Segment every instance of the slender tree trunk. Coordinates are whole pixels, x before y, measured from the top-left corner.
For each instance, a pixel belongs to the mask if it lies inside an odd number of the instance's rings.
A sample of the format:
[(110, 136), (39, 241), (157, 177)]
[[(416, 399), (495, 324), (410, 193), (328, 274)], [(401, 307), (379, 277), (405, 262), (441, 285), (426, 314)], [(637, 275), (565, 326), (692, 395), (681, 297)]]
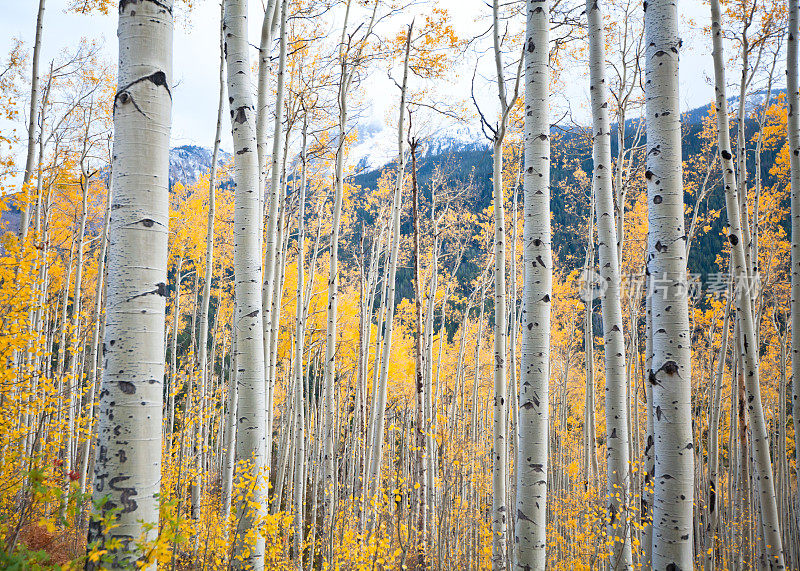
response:
[(261, 301), (262, 267), (259, 235), (261, 216), (255, 130), (256, 114), (251, 95), (249, 45), (247, 38), (248, 0), (225, 0), (225, 20), (224, 25), (227, 79), (235, 157), (234, 252), (236, 363), (236, 378), (238, 394), (236, 461), (250, 463), (243, 469), (250, 472), (253, 483), (252, 494), (246, 499), (240, 495), (236, 505), (238, 526), (233, 554), (234, 566), (238, 568), (251, 568), (257, 571), (263, 568), (265, 543), (261, 534), (252, 532), (266, 511), (268, 466), (267, 437), (265, 429), (265, 374), (264, 313), (269, 309)]
[(780, 569), (785, 568), (769, 444), (769, 437), (762, 407), (759, 381), (758, 344), (751, 286), (751, 273), (747, 262), (743, 232), (746, 224), (742, 219), (745, 215), (740, 209), (740, 194), (746, 194), (746, 184), (741, 180), (741, 190), (737, 186), (729, 131), (720, 7), (719, 0), (711, 0), (711, 12), (718, 144), (723, 174), (728, 224), (728, 240), (731, 246), (731, 263), (738, 296), (739, 324), (741, 329), (745, 386), (747, 391), (748, 415), (751, 421), (753, 454), (763, 526), (762, 533), (768, 552), (770, 567)]
[(618, 241), (614, 209), (611, 148), (611, 131), (609, 115), (605, 67), (606, 63), (603, 18), (600, 0), (586, 0), (586, 7), (589, 35), (590, 87), (593, 123), (593, 180), (598, 238), (598, 248), (600, 272), (605, 288), (601, 295), (601, 307), (603, 324), (605, 375), (605, 397), (607, 460), (606, 512), (608, 533), (611, 542), (611, 558), (609, 564), (614, 569), (629, 569), (633, 566), (628, 517), (629, 477), (630, 471), (627, 381), (621, 298), (620, 261), (617, 248)]
[[(305, 463), (305, 422), (303, 358), (304, 350), (305, 324), (303, 318), (304, 272), (305, 209), (306, 195), (306, 176), (307, 163), (306, 152), (308, 121), (306, 114), (304, 116), (302, 135), (301, 168), (301, 175), (298, 216), (298, 230), (297, 243), (298, 247), (297, 262), (297, 284), (296, 289), (297, 303), (296, 316), (294, 368), (295, 376), (296, 424), (295, 428), (296, 432), (295, 438), (297, 445), (295, 462), (299, 465)], [(294, 510), (296, 520), (294, 534), (294, 552), (298, 562), (298, 567), (302, 569), (302, 553), (304, 522), (303, 503), (304, 495), (301, 491), (305, 483), (303, 471), (299, 469), (301, 476), (295, 479), (295, 503)]]
[(527, 24), (525, 44), (525, 149), (523, 263), (524, 267), (522, 308), (520, 320), (522, 328), (519, 409), (519, 449), (517, 453), (517, 502), (515, 531), (516, 559), (515, 564), (518, 569), (544, 569), (546, 560), (546, 532), (549, 412), (550, 324), (552, 286), (552, 271), (550, 217), (550, 129), (549, 106), (549, 36), (550, 0), (527, 0)]
[(233, 490), (233, 481), (236, 461), (235, 456), (235, 448), (237, 439), (238, 397), (238, 386), (236, 376), (236, 352), (235, 311), (232, 325), (230, 357), (227, 400), (227, 412), (225, 416), (224, 447), (224, 460), (222, 472), (222, 487), (221, 496), (223, 524), (227, 529), (231, 513)]
[(368, 477), (369, 492), (367, 496), (373, 514), (376, 509), (379, 496), (383, 440), (385, 427), (384, 423), (386, 408), (388, 376), (395, 305), (396, 277), (401, 236), (400, 227), (404, 181), (405, 157), (404, 139), (405, 131), (406, 94), (408, 77), (411, 29), (409, 29), (406, 45), (403, 78), (401, 86), (400, 108), (398, 130), (398, 164), (397, 178), (392, 207), (392, 240), (389, 265), (386, 308), (380, 374), (376, 396), (373, 403), (371, 419), (373, 437), (370, 450), (370, 465)]
[(508, 457), (508, 394), (506, 372), (507, 318), (506, 295), (506, 236), (502, 166), (503, 138), (497, 135), (493, 148), (493, 192), (494, 214), (494, 307), (494, 394), (492, 488), (492, 530), (493, 544), (492, 567), (496, 570), (507, 569), (507, 493), (506, 488)]
[(31, 83), (30, 101), (27, 132), (28, 136), (25, 168), (23, 172), (22, 189), (26, 201), (21, 209), (19, 234), (23, 243), (26, 239), (30, 222), (30, 208), (28, 204), (30, 197), (29, 187), (33, 172), (36, 147), (36, 129), (38, 120), (39, 100), (39, 66), (41, 50), (44, 14), (45, 8), (45, 0), (39, 0), (38, 5), (36, 30), (32, 56)]
[(693, 537), (694, 460), (691, 419), (691, 374), (682, 177), (681, 130), (678, 90), (678, 56), (681, 43), (678, 33), (677, 4), (670, 0), (650, 0), (645, 11), (646, 49), (645, 91), (647, 128), (647, 182), (649, 223), (648, 246), (648, 271), (652, 286), (647, 293), (652, 302), (653, 355), (648, 382), (652, 384), (652, 408), (654, 415), (654, 453), (655, 457), (652, 562), (654, 569), (691, 569), (693, 564)]
[(103, 293), (105, 274), (105, 266), (108, 243), (108, 235), (111, 211), (112, 187), (109, 186), (108, 191), (105, 216), (98, 259), (98, 268), (94, 304), (92, 337), (90, 349), (91, 353), (89, 359), (89, 376), (88, 383), (89, 391), (87, 399), (87, 426), (88, 432), (82, 450), (80, 477), (78, 490), (81, 494), (86, 491), (90, 453), (95, 430), (94, 424), (98, 361), (100, 350), (100, 333), (101, 315), (103, 307)]
[(417, 176), (417, 162), (416, 155), (418, 143), (416, 139), (411, 139), (410, 146), (412, 165), (411, 169), (412, 189), (413, 263), (414, 277), (415, 335), (414, 344), (415, 366), (415, 410), (416, 414), (414, 436), (416, 470), (414, 476), (416, 492), (416, 569), (426, 569), (426, 532), (428, 504), (427, 497), (427, 456), (426, 427), (424, 374), (422, 296), (423, 285), (421, 278), (421, 248), (419, 202)]
[[(792, 351), (792, 413), (795, 435), (800, 434), (800, 113), (800, 83), (798, 79), (798, 34), (800, 34), (800, 17), (797, 0), (789, 0), (789, 27), (787, 49), (787, 82), (788, 116), (787, 124), (791, 175), (791, 285)], [(796, 482), (800, 482), (800, 446), (795, 446)], [(795, 498), (796, 514), (800, 514), (800, 485), (797, 484), (797, 498)], [(800, 520), (800, 515), (795, 517)]]
[(715, 568), (716, 556), (716, 537), (719, 520), (719, 427), (721, 411), (721, 400), (722, 384), (728, 347), (729, 318), (732, 310), (733, 292), (729, 286), (727, 304), (724, 317), (720, 348), (715, 372), (712, 399), (710, 405), (710, 418), (708, 434), (708, 488), (706, 505), (707, 515), (705, 535), (704, 571), (711, 571)]
[[(205, 427), (206, 393), (209, 382), (208, 359), (208, 327), (214, 260), (214, 229), (215, 217), (217, 160), (219, 152), (224, 104), (225, 83), (224, 70), (224, 37), (221, 29), (220, 47), (218, 112), (209, 182), (209, 204), (206, 241), (205, 273), (199, 319), (198, 346), (198, 365), (200, 372), (199, 417), (198, 436), (200, 443), (200, 448), (196, 457), (195, 473), (196, 478), (195, 487), (196, 493), (193, 497), (192, 510), (194, 519), (199, 518), (199, 498), (202, 491), (203, 476), (205, 472), (204, 459), (206, 452), (206, 434)], [(222, 5), (220, 27), (224, 18), (224, 5)]]
[(143, 536), (152, 542), (158, 529), (161, 473), (161, 440), (164, 362), (164, 333), (169, 212), (168, 173), (171, 116), (172, 0), (154, 2), (122, 3), (119, 15), (119, 84), (114, 101), (114, 157), (112, 172), (114, 193), (109, 233), (104, 370), (100, 395), (98, 437), (93, 500), (103, 514), (121, 507), (112, 529), (93, 518), (88, 531), (88, 546), (118, 539), (121, 543), (104, 566), (117, 569), (129, 566), (144, 555), (137, 552), (136, 541)]
[[(270, 188), (268, 193), (269, 207), (267, 220), (263, 274), (262, 303), (263, 320), (262, 325), (262, 338), (265, 369), (264, 379), (266, 394), (265, 406), (261, 414), (266, 416), (266, 434), (265, 469), (269, 472), (272, 462), (272, 447), (273, 397), (276, 378), (271, 374), (270, 360), (272, 353), (271, 335), (273, 320), (281, 317), (273, 315), (272, 306), (276, 279), (275, 270), (278, 247), (277, 232), (281, 203), (281, 163), (281, 136), (283, 117), (285, 73), (286, 64), (288, 0), (280, 0), (280, 46), (276, 93)], [(228, 82), (230, 86), (231, 67), (229, 63), (228, 70)], [(259, 257), (261, 248), (261, 241), (259, 237)], [(260, 228), (262, 224), (258, 224), (252, 228)], [(244, 393), (239, 396), (244, 399)]]

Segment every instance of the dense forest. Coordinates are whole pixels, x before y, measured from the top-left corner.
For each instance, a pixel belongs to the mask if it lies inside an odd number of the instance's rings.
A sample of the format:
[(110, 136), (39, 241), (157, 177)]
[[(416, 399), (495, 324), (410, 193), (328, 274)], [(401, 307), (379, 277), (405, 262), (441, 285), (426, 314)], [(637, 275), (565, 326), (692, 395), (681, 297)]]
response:
[[(647, 0), (532, 0), (484, 2), (465, 28), (456, 2), (363, 0), (29, 0), (31, 8), (10, 13), (20, 31), (0, 60), (0, 435), (0, 569), (328, 569), (355, 570), (428, 569), (800, 569), (800, 123), (799, 0)], [(215, 57), (204, 63), (215, 79), (196, 97), (213, 96), (215, 113), (192, 119), (216, 128), (214, 139), (177, 147), (174, 126), (189, 104), (173, 64), (178, 29), (213, 19)], [(112, 20), (117, 31), (117, 62), (102, 44), (85, 38), (50, 58), (65, 14), (89, 24)], [(709, 78), (680, 58), (689, 35), (714, 71)], [(682, 102), (688, 88), (707, 80), (714, 98), (688, 111)], [(573, 98), (578, 83), (588, 99), (584, 117)]]

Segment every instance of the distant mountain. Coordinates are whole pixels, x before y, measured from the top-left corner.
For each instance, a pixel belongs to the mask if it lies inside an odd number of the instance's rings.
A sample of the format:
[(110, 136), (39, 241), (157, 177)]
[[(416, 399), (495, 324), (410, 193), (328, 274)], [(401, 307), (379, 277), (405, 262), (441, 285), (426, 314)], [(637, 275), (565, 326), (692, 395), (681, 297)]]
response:
[[(212, 159), (212, 149), (193, 145), (185, 145), (170, 149), (170, 161), (169, 172), (170, 186), (178, 182), (184, 185), (196, 184), (200, 177), (210, 171)], [(230, 154), (220, 149), (218, 156), (218, 166), (225, 165), (231, 158)]]

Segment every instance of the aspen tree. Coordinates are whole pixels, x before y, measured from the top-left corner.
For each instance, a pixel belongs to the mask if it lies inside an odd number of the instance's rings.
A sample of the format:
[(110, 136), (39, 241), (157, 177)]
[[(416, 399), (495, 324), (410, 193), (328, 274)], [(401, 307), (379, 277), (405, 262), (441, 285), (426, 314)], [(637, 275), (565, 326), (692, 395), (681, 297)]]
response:
[(164, 331), (167, 272), (168, 208), (168, 158), (171, 118), (172, 0), (151, 1), (121, 2), (119, 13), (119, 85), (114, 98), (114, 120), (115, 134), (112, 171), (113, 199), (109, 232), (104, 369), (98, 410), (99, 418), (93, 499), (104, 515), (119, 507), (113, 529), (103, 525), (99, 519), (92, 520), (88, 534), (89, 546), (119, 540), (119, 547), (111, 550), (111, 562), (103, 565), (116, 569), (128, 567), (145, 555), (136, 552), (136, 541), (143, 536), (152, 541), (158, 528), (161, 457), (161, 427), (164, 368)]
[(248, 468), (254, 481), (252, 495), (237, 498), (237, 530), (233, 556), (236, 567), (263, 569), (265, 542), (263, 536), (254, 530), (266, 510), (267, 486), (265, 479), (266, 466), (265, 389), (264, 314), (261, 301), (262, 260), (257, 229), (260, 228), (261, 214), (255, 128), (256, 115), (251, 92), (249, 46), (247, 38), (248, 0), (226, 0), (224, 28), (228, 94), (235, 156), (234, 265), (235, 326), (236, 344), (235, 358), (238, 399), (236, 437), (236, 461), (249, 463)]
[[(763, 411), (759, 378), (758, 347), (750, 284), (754, 278), (751, 274), (745, 251), (745, 239), (742, 233), (746, 223), (740, 210), (740, 199), (730, 142), (720, 10), (719, 0), (711, 0), (711, 12), (718, 144), (723, 175), (728, 223), (728, 240), (731, 246), (731, 260), (737, 295), (738, 321), (742, 339), (743, 360), (748, 414), (752, 429), (752, 440), (753, 468), (757, 471), (755, 478), (758, 489), (763, 536), (771, 568), (784, 569), (782, 542), (775, 492), (769, 438)], [(742, 180), (742, 192), (747, 193)]]
[(200, 372), (200, 405), (199, 410), (200, 420), (199, 435), (201, 447), (196, 457), (196, 482), (197, 498), (193, 497), (193, 517), (197, 519), (199, 507), (199, 496), (201, 492), (203, 480), (202, 475), (205, 470), (203, 460), (205, 453), (206, 439), (205, 428), (206, 393), (209, 382), (208, 357), (208, 325), (214, 262), (214, 227), (215, 223), (217, 163), (220, 146), (225, 92), (224, 61), (224, 39), (222, 25), (224, 18), (224, 4), (221, 4), (220, 25), (219, 91), (216, 129), (210, 167), (208, 195), (208, 216), (206, 238), (205, 273), (199, 319), (198, 344), (198, 365)]
[(86, 441), (83, 445), (81, 459), (81, 465), (78, 491), (85, 494), (88, 475), (89, 461), (93, 438), (94, 437), (95, 397), (97, 390), (97, 377), (101, 338), (100, 334), (101, 324), (101, 314), (103, 307), (103, 293), (105, 281), (105, 267), (111, 209), (111, 201), (113, 194), (111, 185), (107, 192), (105, 215), (101, 237), (100, 251), (98, 257), (98, 267), (92, 323), (92, 333), (90, 349), (90, 355), (88, 359), (89, 374), (87, 383), (89, 390), (87, 398), (87, 422), (89, 429)]
[(328, 284), (328, 298), (324, 372), (324, 400), (323, 415), (324, 435), (323, 464), (323, 533), (328, 538), (332, 523), (335, 490), (334, 427), (334, 380), (336, 376), (336, 334), (339, 288), (338, 254), (341, 216), (344, 191), (344, 169), (346, 133), (348, 118), (348, 96), (354, 78), (360, 66), (361, 55), (375, 24), (379, 0), (375, 1), (363, 37), (353, 45), (354, 38), (347, 33), (352, 0), (347, 0), (346, 9), (339, 45), (338, 63), (340, 71), (337, 89), (337, 144), (335, 160), (334, 189)]
[[(797, 0), (789, 0), (789, 25), (787, 47), (787, 93), (788, 113), (787, 124), (791, 177), (791, 291), (792, 347), (791, 354), (793, 386), (792, 403), (792, 413), (795, 435), (800, 434), (800, 383), (795, 379), (800, 379), (800, 117), (797, 112), (800, 108), (800, 81), (798, 77), (798, 36), (800, 32), (800, 17)], [(800, 446), (795, 446), (796, 481), (800, 482)], [(800, 485), (798, 485), (798, 495), (795, 503), (800, 506)]]
[[(305, 233), (305, 210), (307, 178), (307, 146), (308, 118), (306, 110), (303, 118), (301, 160), (301, 177), (299, 193), (297, 246), (298, 250), (297, 259), (297, 282), (296, 291), (297, 299), (295, 335), (295, 353), (294, 357), (296, 416), (295, 422), (296, 462), (299, 466), (305, 463), (305, 426), (303, 357), (304, 351), (305, 326), (303, 316), (304, 310), (303, 297), (304, 293)], [(303, 510), (304, 495), (302, 491), (305, 484), (302, 470), (298, 470), (299, 476), (295, 478), (295, 502), (294, 511), (296, 520), (294, 534), (294, 554), (298, 561), (298, 567), (302, 569), (303, 528), (305, 524)]]
[(404, 185), (405, 158), (405, 119), (411, 38), (413, 23), (407, 33), (404, 59), (399, 110), (398, 133), (398, 155), (397, 176), (392, 206), (392, 238), (389, 261), (389, 270), (386, 279), (387, 294), (381, 362), (377, 388), (371, 413), (372, 436), (368, 477), (368, 490), (367, 499), (370, 503), (371, 514), (376, 513), (379, 496), (382, 450), (384, 437), (389, 361), (391, 347), (395, 305), (396, 279), (401, 233), (400, 223), (402, 207), (402, 197)]
[(632, 567), (630, 528), (628, 521), (629, 476), (630, 472), (627, 381), (624, 336), (621, 303), (620, 259), (617, 248), (618, 238), (615, 218), (612, 178), (611, 136), (605, 67), (606, 63), (603, 18), (600, 0), (586, 0), (589, 41), (590, 88), (593, 123), (593, 164), (592, 179), (598, 239), (598, 255), (601, 277), (605, 288), (601, 295), (601, 305), (604, 341), (606, 437), (607, 486), (606, 491), (608, 534), (612, 543), (610, 566), (615, 569), (628, 569)]
[(494, 218), (494, 294), (495, 299), (494, 332), (494, 395), (492, 487), (493, 496), (492, 515), (492, 532), (493, 544), (492, 567), (496, 570), (507, 568), (507, 543), (508, 513), (506, 488), (508, 456), (508, 406), (507, 365), (506, 361), (508, 328), (507, 324), (506, 283), (506, 236), (503, 179), (503, 151), (510, 113), (517, 100), (521, 70), (524, 58), (520, 56), (513, 93), (509, 98), (507, 90), (501, 51), (500, 9), (499, 0), (494, 0), (492, 6), (494, 59), (500, 114), (498, 125), (493, 131), (493, 173), (492, 177)]
[[(415, 318), (414, 322), (415, 390), (415, 407), (416, 411), (414, 431), (415, 462), (414, 487), (416, 491), (416, 525), (417, 529), (416, 546), (417, 552), (415, 565), (419, 568), (426, 568), (426, 557), (428, 502), (427, 476), (430, 450), (427, 445), (426, 432), (428, 421), (425, 414), (425, 404), (426, 398), (424, 380), (423, 334), (421, 260), (420, 262), (421, 248), (419, 202), (419, 194), (417, 172), (417, 150), (420, 142), (415, 138), (410, 138), (409, 143), (411, 158), (412, 221), (413, 235), (412, 247)], [(411, 113), (409, 109), (409, 130), (411, 130)]]
[(705, 551), (704, 564), (704, 571), (713, 571), (716, 562), (715, 549), (717, 529), (719, 521), (720, 504), (719, 473), (719, 429), (721, 410), (721, 398), (723, 375), (727, 358), (728, 344), (729, 318), (731, 314), (734, 296), (729, 284), (728, 293), (728, 299), (725, 310), (720, 347), (715, 370), (709, 427), (708, 460), (708, 490)]
[(521, 314), (521, 351), (519, 401), (519, 449), (517, 453), (517, 498), (515, 532), (516, 558), (516, 569), (544, 569), (546, 562), (546, 534), (549, 404), (550, 342), (550, 323), (552, 284), (551, 234), (550, 229), (550, 177), (549, 54), (550, 0), (527, 0), (527, 23), (524, 48), (525, 66), (525, 146), (523, 254), (523, 290)]
[[(283, 118), (285, 74), (286, 65), (288, 0), (280, 0), (280, 39), (275, 106), (275, 114), (269, 195), (269, 208), (265, 236), (265, 248), (263, 272), (262, 304), (263, 328), (262, 339), (264, 356), (266, 400), (263, 414), (266, 415), (266, 428), (267, 442), (265, 454), (265, 470), (271, 471), (273, 407), (273, 397), (275, 384), (274, 365), (271, 361), (272, 353), (271, 335), (273, 328), (273, 321), (280, 321), (280, 314), (272, 307), (276, 280), (275, 269), (279, 244), (276, 240), (281, 202), (281, 163), (281, 134)], [(261, 191), (259, 186), (258, 197), (261, 205)], [(260, 232), (258, 232), (260, 252), (261, 246)], [(244, 400), (244, 394), (239, 396)]]
[(652, 386), (652, 413), (654, 417), (654, 455), (655, 459), (652, 552), (652, 567), (656, 569), (691, 569), (693, 564), (693, 538), (694, 458), (691, 421), (691, 374), (682, 177), (681, 130), (678, 91), (678, 60), (681, 43), (678, 33), (677, 4), (669, 0), (650, 0), (645, 9), (646, 49), (645, 89), (647, 132), (647, 182), (649, 223), (647, 267), (651, 285), (647, 293), (652, 302), (652, 361), (647, 380)]
[(31, 83), (30, 100), (27, 131), (28, 135), (25, 168), (23, 175), (22, 186), (25, 197), (25, 203), (21, 210), (19, 234), (23, 243), (26, 240), (30, 221), (30, 207), (28, 203), (30, 198), (29, 186), (33, 173), (36, 148), (36, 128), (38, 119), (39, 101), (39, 66), (41, 50), (45, 7), (45, 0), (39, 0), (38, 4), (36, 30), (32, 56)]

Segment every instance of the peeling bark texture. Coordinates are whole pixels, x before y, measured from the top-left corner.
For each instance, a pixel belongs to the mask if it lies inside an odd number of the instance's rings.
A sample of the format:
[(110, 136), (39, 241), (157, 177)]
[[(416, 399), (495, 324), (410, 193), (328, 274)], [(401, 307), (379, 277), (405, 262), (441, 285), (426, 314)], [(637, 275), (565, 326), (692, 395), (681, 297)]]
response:
[(692, 439), (690, 337), (687, 288), (681, 146), (681, 130), (678, 85), (680, 39), (678, 33), (677, 3), (673, 0), (651, 0), (645, 4), (646, 63), (645, 82), (647, 144), (646, 170), (649, 225), (647, 266), (651, 285), (647, 293), (651, 300), (653, 356), (648, 376), (652, 381), (652, 409), (654, 413), (654, 453), (655, 459), (652, 552), (652, 569), (693, 569), (693, 549), (694, 444)]
[(262, 276), (262, 261), (258, 229), (261, 225), (258, 161), (256, 147), (255, 124), (256, 117), (251, 90), (249, 47), (247, 35), (248, 0), (226, 0), (224, 28), (227, 78), (235, 161), (234, 244), (235, 347), (236, 379), (239, 400), (236, 421), (236, 461), (249, 463), (249, 468), (256, 476), (255, 490), (247, 500), (239, 496), (235, 505), (238, 528), (233, 553), (236, 568), (263, 569), (265, 541), (261, 534), (253, 532), (259, 520), (266, 512), (267, 484), (264, 480), (266, 449), (265, 412), (265, 361), (263, 320), (261, 292)]
[(743, 223), (731, 145), (727, 105), (720, 4), (719, 0), (711, 0), (711, 13), (718, 144), (722, 169), (728, 222), (728, 239), (731, 245), (732, 272), (735, 278), (741, 333), (743, 339), (742, 358), (748, 411), (752, 432), (751, 444), (756, 485), (759, 498), (763, 537), (771, 569), (785, 569), (771, 458), (769, 437), (763, 411), (759, 380), (758, 344), (750, 286), (750, 269), (746, 260), (744, 239), (742, 239)]
[(546, 503), (547, 493), (550, 324), (552, 285), (552, 268), (550, 214), (550, 123), (548, 97), (549, 85), (549, 28), (550, 0), (527, 0), (527, 21), (525, 53), (524, 197), (523, 258), (523, 296), (520, 320), (521, 328), (521, 354), (518, 423), (519, 445), (517, 461), (517, 496), (515, 534), (516, 557), (515, 566), (519, 569), (544, 569), (546, 562)]
[(89, 545), (116, 539), (122, 543), (112, 554), (111, 569), (129, 568), (142, 555), (135, 552), (135, 543), (144, 533), (145, 524), (154, 528), (145, 535), (151, 541), (158, 530), (161, 457), (161, 432), (164, 368), (164, 332), (167, 271), (168, 219), (168, 158), (171, 120), (172, 0), (139, 0), (121, 4), (119, 16), (119, 87), (114, 100), (114, 141), (112, 172), (114, 193), (109, 230), (107, 300), (104, 348), (104, 368), (98, 408), (99, 421), (94, 476), (93, 502), (103, 514), (119, 509), (114, 528), (106, 531), (100, 521), (91, 521), (88, 536)]
[[(793, 392), (792, 397), (792, 413), (795, 435), (800, 434), (800, 370), (800, 115), (800, 88), (798, 80), (798, 36), (800, 25), (800, 16), (798, 12), (798, 0), (789, 0), (789, 27), (787, 47), (787, 84), (788, 118), (787, 126), (790, 155), (791, 185), (791, 307), (792, 325), (791, 329), (792, 381)], [(797, 476), (800, 477), (800, 446), (795, 446)], [(798, 486), (798, 496), (795, 504), (800, 507), (800, 486)]]
[(593, 180), (598, 238), (598, 253), (601, 278), (607, 286), (601, 297), (601, 305), (604, 341), (606, 438), (607, 450), (606, 460), (607, 464), (606, 513), (608, 534), (612, 542), (610, 567), (614, 569), (630, 569), (633, 564), (631, 551), (630, 528), (627, 520), (630, 481), (628, 403), (625, 346), (620, 293), (621, 285), (612, 179), (611, 136), (605, 68), (606, 61), (601, 0), (585, 0), (589, 34), (590, 91), (593, 122)]

